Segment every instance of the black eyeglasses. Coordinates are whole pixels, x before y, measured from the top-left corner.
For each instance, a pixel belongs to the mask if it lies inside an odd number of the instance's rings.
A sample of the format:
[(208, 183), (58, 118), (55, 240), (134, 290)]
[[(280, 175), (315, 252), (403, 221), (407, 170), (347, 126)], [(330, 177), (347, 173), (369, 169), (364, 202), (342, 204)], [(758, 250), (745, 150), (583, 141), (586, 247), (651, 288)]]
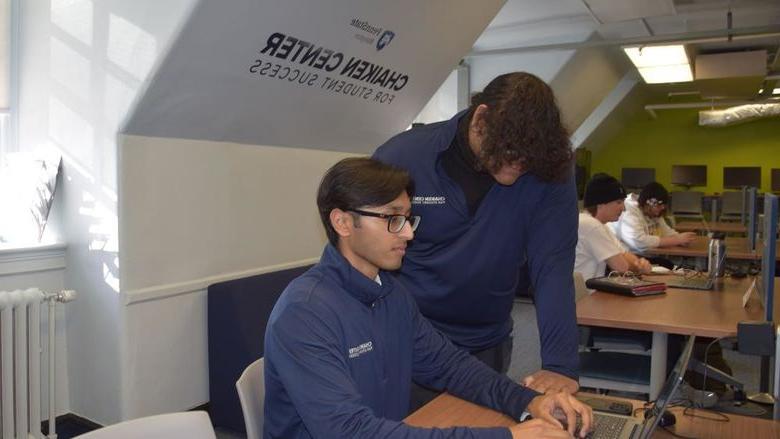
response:
[(363, 216), (375, 217), (385, 219), (387, 220), (387, 230), (391, 233), (400, 233), (407, 222), (410, 224), (412, 231), (415, 231), (420, 222), (421, 218), (422, 217), (413, 215), (407, 216), (396, 214), (386, 214), (366, 211), (355, 209), (347, 209), (348, 211), (356, 213)]

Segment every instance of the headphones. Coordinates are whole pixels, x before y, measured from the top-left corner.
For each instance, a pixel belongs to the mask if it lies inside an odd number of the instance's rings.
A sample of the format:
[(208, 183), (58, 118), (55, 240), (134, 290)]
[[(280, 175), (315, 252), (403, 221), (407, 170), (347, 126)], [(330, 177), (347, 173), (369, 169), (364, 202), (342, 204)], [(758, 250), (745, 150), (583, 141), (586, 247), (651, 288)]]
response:
[[(669, 427), (675, 425), (676, 421), (676, 416), (667, 410), (664, 410), (660, 417), (658, 425), (661, 427)], [(645, 420), (650, 417), (653, 410), (645, 410), (644, 415)]]

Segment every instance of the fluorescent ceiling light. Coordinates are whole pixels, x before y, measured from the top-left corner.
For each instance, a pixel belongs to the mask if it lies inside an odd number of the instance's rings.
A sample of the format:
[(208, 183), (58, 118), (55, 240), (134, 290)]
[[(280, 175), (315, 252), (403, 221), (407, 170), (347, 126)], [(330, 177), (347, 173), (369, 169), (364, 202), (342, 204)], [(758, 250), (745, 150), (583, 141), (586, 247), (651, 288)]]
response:
[[(780, 95), (780, 88), (774, 88), (772, 94), (773, 95)], [(762, 94), (764, 92), (763, 88), (759, 90), (758, 94)]]
[(643, 46), (625, 47), (623, 48), (627, 55), (638, 69), (646, 83), (651, 84), (658, 83), (681, 82), (688, 82), (693, 80), (693, 76), (686, 52), (683, 45), (671, 45), (669, 46)]
[(637, 69), (647, 84), (669, 83), (686, 82), (693, 81), (693, 76), (689, 65), (673, 65), (671, 66), (644, 67)]

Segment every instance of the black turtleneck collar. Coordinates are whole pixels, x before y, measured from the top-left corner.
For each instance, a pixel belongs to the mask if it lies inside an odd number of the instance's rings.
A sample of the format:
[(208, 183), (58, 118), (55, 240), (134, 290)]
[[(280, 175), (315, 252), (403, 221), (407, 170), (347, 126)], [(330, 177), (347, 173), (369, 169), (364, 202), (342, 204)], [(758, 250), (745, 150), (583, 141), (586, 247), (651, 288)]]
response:
[(470, 215), (474, 215), (485, 196), (495, 183), (494, 179), (489, 173), (478, 170), (478, 159), (470, 147), (468, 140), (468, 129), (469, 121), (467, 112), (459, 121), (457, 133), (450, 145), (442, 154), (441, 158), (443, 167), (448, 176), (460, 187), (464, 194)]

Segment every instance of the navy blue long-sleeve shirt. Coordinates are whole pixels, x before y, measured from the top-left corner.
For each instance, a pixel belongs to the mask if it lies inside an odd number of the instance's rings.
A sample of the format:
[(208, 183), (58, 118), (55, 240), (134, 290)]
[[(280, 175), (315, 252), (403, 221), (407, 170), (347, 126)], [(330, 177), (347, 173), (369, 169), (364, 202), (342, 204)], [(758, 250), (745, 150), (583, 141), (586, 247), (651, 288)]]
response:
[(412, 297), (402, 285), (386, 273), (380, 272), (381, 285), (361, 274), (332, 246), (328, 244), (319, 263), (288, 286), (271, 312), (265, 338), (265, 391), (264, 438), (511, 438), (507, 428), (466, 428), (426, 429), (408, 426), (401, 421), (408, 413), (412, 379), (423, 384), (506, 413), (518, 419), (529, 402), (538, 394), (495, 372), (451, 343), (422, 317)]
[(577, 237), (577, 214), (576, 189), (572, 178), (563, 183), (548, 183), (527, 172), (510, 186), (494, 184), (471, 216), (463, 191), (446, 173), (441, 162), (441, 155), (451, 144), (457, 133), (460, 113), (450, 120), (413, 129), (397, 135), (377, 149), (373, 157), (408, 170), (415, 181), (415, 194), (412, 200), (412, 211), (423, 219), (407, 252), (398, 276), (415, 298), (423, 315), (457, 345), (473, 352), (495, 346), (508, 337), (512, 329), (511, 311), (520, 273), (527, 272), (534, 287), (543, 368), (578, 379), (577, 329), (572, 275)]

